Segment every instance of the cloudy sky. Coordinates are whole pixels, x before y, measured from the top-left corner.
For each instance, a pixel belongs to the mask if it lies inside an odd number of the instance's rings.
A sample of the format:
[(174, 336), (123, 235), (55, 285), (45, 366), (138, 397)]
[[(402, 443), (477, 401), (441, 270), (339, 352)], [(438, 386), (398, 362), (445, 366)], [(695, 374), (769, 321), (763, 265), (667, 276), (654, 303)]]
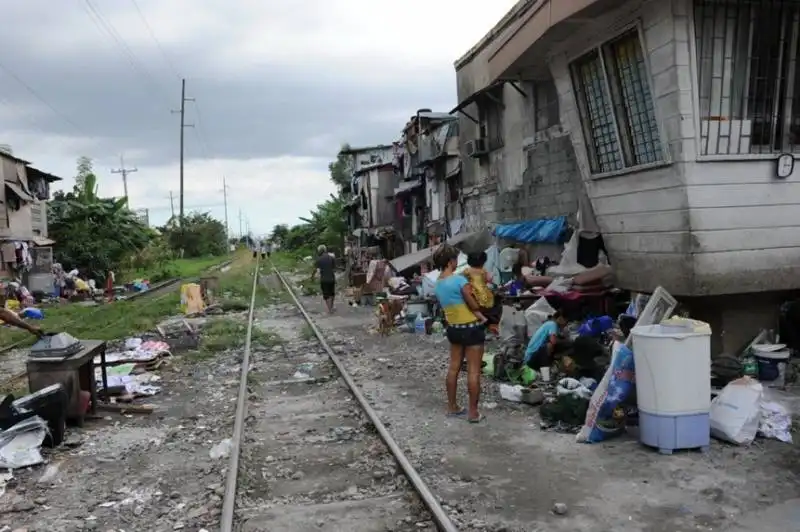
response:
[(178, 195), (179, 116), (170, 112), (180, 107), (180, 77), (187, 78), (187, 103), (186, 121), (196, 127), (186, 129), (185, 201), (187, 210), (203, 210), (223, 218), (222, 175), (227, 176), (231, 233), (239, 232), (239, 210), (255, 234), (268, 233), (276, 223), (294, 223), (332, 192), (326, 167), (344, 141), (357, 145), (387, 143), (396, 140), (406, 120), (420, 107), (444, 112), (455, 105), (454, 61), (476, 43), (516, 0), (261, 0), (27, 0), (4, 5), (0, 48), (7, 51), (0, 60), (0, 142), (40, 169), (65, 177), (63, 187), (72, 188), (76, 157), (86, 154), (94, 159), (102, 195), (120, 196), (124, 192), (120, 175), (111, 173), (124, 153), (126, 166), (139, 168), (128, 180), (131, 206), (150, 209), (151, 222), (162, 223), (170, 214), (170, 191)]

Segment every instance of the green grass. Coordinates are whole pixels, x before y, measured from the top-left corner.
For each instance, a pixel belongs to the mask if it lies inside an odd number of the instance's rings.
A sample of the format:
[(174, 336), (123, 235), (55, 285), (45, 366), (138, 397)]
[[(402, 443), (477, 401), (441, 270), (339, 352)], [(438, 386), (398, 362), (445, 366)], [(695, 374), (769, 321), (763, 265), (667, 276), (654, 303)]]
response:
[(293, 253), (280, 251), (272, 254), (271, 261), (276, 268), (283, 273), (286, 272), (294, 272), (300, 270), (306, 269), (310, 272), (313, 265), (302, 262), (302, 257)]
[(315, 333), (313, 329), (312, 329), (310, 325), (306, 324), (301, 331), (300, 335), (301, 339), (307, 341), (314, 340), (317, 338)]
[[(67, 332), (78, 338), (109, 340), (116, 339), (153, 329), (155, 325), (165, 317), (180, 313), (180, 294), (177, 285), (174, 291), (150, 297), (146, 296), (129, 301), (122, 301), (91, 307), (70, 303), (43, 307), (45, 319), (32, 322), (48, 332)], [(240, 254), (228, 272), (218, 274), (221, 285), (240, 283), (239, 278), (241, 269), (252, 271), (252, 266)], [(21, 340), (28, 340), (29, 344), (34, 342), (32, 336), (16, 328), (2, 327), (0, 331), (0, 347), (4, 347)], [(248, 296), (251, 285), (247, 283)], [(232, 276), (238, 280), (230, 280)], [(218, 262), (218, 257), (212, 265)]]
[[(217, 352), (230, 349), (240, 349), (244, 347), (246, 340), (246, 333), (247, 327), (246, 320), (238, 320), (224, 317), (211, 320), (202, 330), (203, 335), (198, 355), (202, 357), (211, 355)], [(253, 327), (251, 335), (251, 346), (256, 347), (266, 347), (279, 344), (282, 340), (278, 335)]]
[(152, 283), (156, 283), (173, 278), (180, 278), (195, 277), (199, 276), (202, 272), (215, 265), (228, 260), (229, 256), (214, 256), (193, 258), (175, 259), (165, 264), (145, 269), (140, 269), (124, 272), (119, 275), (117, 279), (117, 283), (123, 283), (130, 282), (137, 279), (147, 279)]

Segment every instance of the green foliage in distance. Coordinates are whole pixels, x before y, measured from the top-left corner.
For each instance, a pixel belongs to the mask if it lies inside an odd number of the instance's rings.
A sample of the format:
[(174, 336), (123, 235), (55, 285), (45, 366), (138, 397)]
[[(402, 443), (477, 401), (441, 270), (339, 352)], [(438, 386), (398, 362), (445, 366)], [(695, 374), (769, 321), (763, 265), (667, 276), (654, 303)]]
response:
[(170, 247), (177, 252), (182, 252), (182, 256), (188, 258), (225, 254), (227, 251), (226, 232), (224, 224), (207, 213), (194, 212), (185, 216), (179, 225), (176, 220), (171, 220), (160, 230)]
[(67, 269), (77, 268), (95, 279), (104, 279), (108, 270), (118, 270), (127, 258), (145, 248), (157, 235), (144, 225), (128, 207), (126, 198), (117, 199), (100, 197), (91, 159), (82, 156), (78, 161), (78, 168), (75, 185), (71, 193), (56, 192), (48, 205), (48, 234), (57, 243), (54, 248), (55, 259)]

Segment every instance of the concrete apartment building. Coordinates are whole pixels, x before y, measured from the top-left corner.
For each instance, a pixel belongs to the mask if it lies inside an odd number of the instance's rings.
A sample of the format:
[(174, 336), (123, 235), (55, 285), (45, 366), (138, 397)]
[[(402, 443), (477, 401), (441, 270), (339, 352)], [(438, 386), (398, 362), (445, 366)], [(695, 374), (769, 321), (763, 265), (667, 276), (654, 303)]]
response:
[(716, 349), (734, 350), (761, 326), (774, 326), (778, 304), (800, 287), (800, 169), (793, 164), (800, 151), (800, 105), (800, 72), (795, 67), (800, 40), (800, 3), (791, 0), (522, 0), (478, 43), (456, 62), (464, 188), (462, 207), (470, 230), (492, 223), (564, 215), (596, 220), (622, 288), (650, 292), (659, 284), (684, 301), (696, 317), (710, 322), (718, 335)]

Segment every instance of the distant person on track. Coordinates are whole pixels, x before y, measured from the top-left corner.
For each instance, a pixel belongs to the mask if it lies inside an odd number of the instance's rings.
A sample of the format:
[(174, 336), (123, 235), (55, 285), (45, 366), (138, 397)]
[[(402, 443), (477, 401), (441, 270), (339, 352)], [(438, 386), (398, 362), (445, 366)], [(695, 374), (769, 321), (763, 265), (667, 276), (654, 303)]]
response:
[(327, 247), (321, 244), (318, 248), (318, 257), (311, 277), (312, 283), (315, 279), (317, 272), (319, 272), (320, 284), (321, 292), (329, 314), (333, 313), (336, 287), (335, 284), (335, 260), (333, 256), (327, 252)]
[(273, 245), (271, 241), (267, 241), (265, 244), (266, 257), (271, 259), (271, 254), (273, 250)]
[[(446, 327), (446, 335), (450, 345), (450, 356), (449, 367), (446, 378), (446, 386), (448, 405), (447, 417), (462, 417), (466, 415), (469, 423), (480, 423), (483, 417), (478, 410), (482, 361), (486, 336), (485, 319), (475, 314), (481, 312), (466, 275), (455, 275), (457, 264), (458, 250), (447, 244), (442, 244), (433, 255), (434, 266), (442, 271), (435, 286), (435, 295), (445, 314)], [(465, 358), (467, 362), (468, 409), (464, 410), (458, 405), (457, 397), (458, 377)]]

